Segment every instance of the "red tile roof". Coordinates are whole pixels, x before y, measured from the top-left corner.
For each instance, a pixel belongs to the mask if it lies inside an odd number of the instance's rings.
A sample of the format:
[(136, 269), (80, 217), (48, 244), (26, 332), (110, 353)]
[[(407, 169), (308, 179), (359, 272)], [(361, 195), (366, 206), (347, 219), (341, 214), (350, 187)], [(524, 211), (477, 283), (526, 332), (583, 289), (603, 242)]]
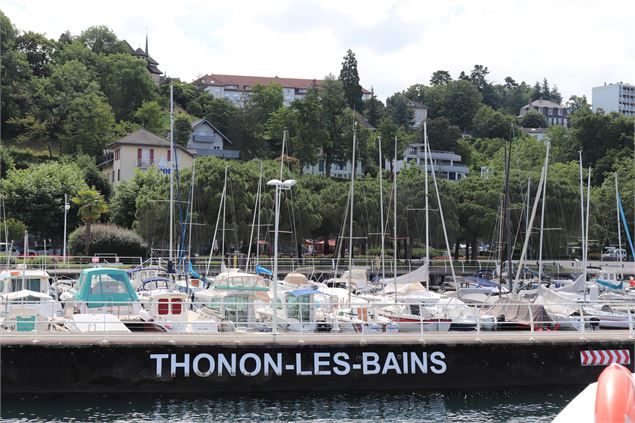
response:
[[(218, 86), (237, 85), (239, 90), (243, 90), (247, 87), (252, 87), (256, 85), (268, 85), (274, 83), (280, 84), (283, 88), (306, 89), (311, 88), (314, 83), (319, 86), (324, 80), (293, 78), (282, 78), (277, 76), (273, 77), (250, 76), (232, 75), (210, 74), (197, 79), (193, 82), (195, 85)], [(370, 94), (370, 91), (362, 88), (363, 93)]]

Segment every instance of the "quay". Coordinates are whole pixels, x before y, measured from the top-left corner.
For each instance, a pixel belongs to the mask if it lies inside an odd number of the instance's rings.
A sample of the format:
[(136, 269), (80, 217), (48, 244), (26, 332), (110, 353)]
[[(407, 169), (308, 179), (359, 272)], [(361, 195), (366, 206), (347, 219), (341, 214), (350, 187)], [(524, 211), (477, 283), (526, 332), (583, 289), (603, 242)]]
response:
[(504, 387), (580, 385), (593, 382), (606, 365), (618, 361), (633, 371), (634, 340), (631, 331), (601, 331), (581, 332), (500, 332), (361, 334), (299, 334), (239, 333), (199, 334), (137, 333), (133, 335), (100, 333), (86, 334), (9, 333), (0, 338), (2, 394), (35, 393), (111, 393), (134, 392), (163, 393), (195, 393), (338, 390), (430, 390), (500, 388)]

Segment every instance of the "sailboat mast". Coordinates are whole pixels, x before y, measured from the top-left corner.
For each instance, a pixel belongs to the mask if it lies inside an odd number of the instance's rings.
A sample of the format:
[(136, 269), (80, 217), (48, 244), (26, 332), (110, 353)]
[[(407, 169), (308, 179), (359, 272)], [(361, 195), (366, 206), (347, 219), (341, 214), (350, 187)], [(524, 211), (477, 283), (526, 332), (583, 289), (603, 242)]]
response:
[(621, 232), (621, 225), (620, 210), (618, 184), (618, 176), (616, 171), (614, 175), (615, 179), (615, 191), (616, 205), (617, 223), (618, 245), (618, 255), (619, 259), (620, 269), (622, 268), (622, 258), (621, 253), (622, 249)]
[(380, 135), (378, 139), (379, 161), (379, 177), (380, 199), (380, 221), (381, 253), (381, 258), (382, 280), (383, 282), (385, 279), (385, 241), (384, 214), (383, 191), (383, 174), (382, 151), (382, 141)]
[(543, 258), (542, 254), (543, 250), (544, 226), (545, 205), (546, 201), (546, 192), (548, 169), (550, 146), (550, 142), (546, 142), (547, 149), (545, 162), (544, 167), (545, 176), (543, 184), (542, 196), (541, 213), (541, 219), (539, 247), (539, 265), (538, 282), (540, 285), (543, 271)]
[(394, 294), (394, 300), (397, 304), (397, 174), (396, 170), (397, 158), (397, 147), (398, 145), (397, 138), (395, 135), (394, 142), (394, 150), (393, 173), (393, 272)]
[(585, 259), (584, 255), (585, 249), (585, 226), (584, 215), (585, 217), (584, 208), (584, 191), (583, 174), (582, 151), (579, 151), (579, 174), (580, 196), (581, 218), (580, 227), (581, 225), (581, 259), (583, 266)]
[[(249, 267), (250, 261), (253, 238), (256, 221), (256, 217), (258, 216), (258, 225), (257, 238), (256, 245), (258, 250), (259, 242), (259, 227), (260, 223), (259, 218), (260, 217), (259, 212), (260, 207), (259, 206), (260, 202), (262, 181), (263, 171), (263, 163), (261, 160), (260, 165), (260, 170), (259, 175), (257, 192), (254, 207), (252, 222), (252, 226), (251, 230), (247, 256), (245, 268), (246, 271), (249, 271)], [(255, 254), (258, 256), (258, 253)]]
[(189, 258), (191, 259), (191, 251), (192, 233), (194, 202), (194, 193), (195, 171), (195, 165), (196, 161), (195, 160), (192, 166), (191, 185), (190, 209), (189, 221), (188, 240), (188, 246), (187, 253)]
[(169, 180), (170, 190), (169, 213), (169, 261), (173, 260), (174, 214), (174, 189), (173, 185), (174, 179), (174, 171), (175, 155), (173, 131), (174, 122), (173, 105), (173, 85), (170, 83), (170, 163), (170, 176)]
[(226, 164), (225, 168), (224, 179), (224, 192), (223, 209), (222, 232), (221, 239), (222, 243), (221, 248), (221, 263), (225, 264), (224, 263), (225, 257), (225, 236), (226, 226), (225, 228), (226, 220), (226, 203), (227, 203), (226, 199), (227, 193), (226, 186), (227, 188), (227, 180), (228, 168)]
[(584, 276), (584, 280), (587, 280), (588, 251), (589, 231), (589, 226), (590, 204), (591, 178), (591, 166), (588, 170), (587, 185), (587, 199), (586, 212), (585, 237), (585, 243), (583, 260), (584, 272), (583, 270)]
[(425, 202), (425, 259), (424, 263), (426, 271), (425, 276), (426, 288), (429, 289), (429, 209), (428, 176), (428, 163), (429, 155), (427, 149), (427, 122), (424, 120), (424, 168)]
[(354, 212), (353, 208), (354, 204), (354, 190), (356, 167), (356, 136), (357, 122), (354, 122), (353, 127), (353, 144), (351, 166), (351, 179), (350, 211), (349, 234), (349, 254), (348, 265), (349, 269), (348, 292), (348, 302), (350, 306), (351, 300), (352, 269), (353, 247), (353, 218)]

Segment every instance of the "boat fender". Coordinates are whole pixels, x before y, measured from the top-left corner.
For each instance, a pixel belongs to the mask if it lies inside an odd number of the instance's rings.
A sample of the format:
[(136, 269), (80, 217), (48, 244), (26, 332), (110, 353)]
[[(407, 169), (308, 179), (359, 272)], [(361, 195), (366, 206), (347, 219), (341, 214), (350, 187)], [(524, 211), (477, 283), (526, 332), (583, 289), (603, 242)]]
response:
[(635, 387), (632, 373), (624, 366), (617, 364), (611, 364), (599, 376), (598, 381), (595, 405), (595, 422), (635, 422)]

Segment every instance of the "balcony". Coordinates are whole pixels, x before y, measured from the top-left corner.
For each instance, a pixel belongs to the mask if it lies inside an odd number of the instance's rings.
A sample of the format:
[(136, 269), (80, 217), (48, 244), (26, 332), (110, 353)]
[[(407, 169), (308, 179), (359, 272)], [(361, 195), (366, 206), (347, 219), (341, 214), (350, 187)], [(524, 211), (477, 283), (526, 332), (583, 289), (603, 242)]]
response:
[(154, 160), (148, 160), (150, 159), (146, 160), (137, 160), (137, 167), (142, 169), (146, 169), (156, 164)]
[(212, 156), (221, 158), (232, 159), (239, 159), (240, 152), (237, 150), (231, 150), (209, 149), (196, 149), (197, 155), (202, 156)]
[(195, 142), (205, 142), (209, 143), (214, 142), (214, 137), (211, 135), (202, 135), (192, 134), (192, 141)]

